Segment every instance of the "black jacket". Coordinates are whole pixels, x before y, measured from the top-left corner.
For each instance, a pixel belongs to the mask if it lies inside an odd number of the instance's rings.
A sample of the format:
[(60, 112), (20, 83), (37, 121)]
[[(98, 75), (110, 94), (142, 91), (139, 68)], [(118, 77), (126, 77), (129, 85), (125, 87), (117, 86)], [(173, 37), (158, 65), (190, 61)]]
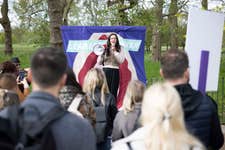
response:
[(181, 96), (184, 113), (185, 123), (187, 128), (189, 132), (199, 139), (207, 148), (217, 149), (221, 148), (224, 142), (224, 138), (222, 133), (217, 111), (217, 106), (213, 99), (206, 95), (204, 95), (200, 92), (193, 89), (192, 88), (190, 84), (183, 84), (179, 85), (176, 85), (175, 87)]

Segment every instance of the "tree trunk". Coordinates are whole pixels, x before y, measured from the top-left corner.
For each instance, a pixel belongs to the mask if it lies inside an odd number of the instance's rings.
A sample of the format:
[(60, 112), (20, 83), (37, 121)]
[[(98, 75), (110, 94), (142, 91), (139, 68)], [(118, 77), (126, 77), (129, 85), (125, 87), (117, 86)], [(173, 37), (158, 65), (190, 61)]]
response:
[(4, 51), (6, 55), (12, 55), (13, 51), (12, 42), (12, 32), (9, 18), (8, 17), (8, 0), (4, 0), (2, 4), (1, 9), (2, 18), (0, 18), (0, 22), (4, 30), (5, 34), (5, 49)]
[(208, 0), (203, 0), (201, 1), (202, 7), (203, 9), (208, 10)]
[(159, 61), (161, 56), (161, 33), (160, 29), (162, 24), (163, 17), (162, 19), (162, 13), (164, 0), (158, 0), (156, 1), (155, 12), (155, 17), (156, 21), (154, 26), (153, 27), (152, 44), (153, 60), (154, 61)]
[(65, 0), (64, 3), (63, 9), (64, 7), (63, 14), (63, 25), (68, 25), (68, 15), (72, 4), (73, 0)]
[(60, 27), (63, 23), (63, 2), (62, 4), (61, 0), (48, 0), (48, 12), (50, 20), (50, 42), (51, 46), (58, 48), (63, 48), (62, 43), (62, 39), (61, 34)]
[(178, 29), (177, 17), (176, 15), (178, 11), (177, 2), (177, 0), (171, 0), (169, 11), (169, 18), (170, 34), (170, 40), (171, 48), (174, 49), (178, 48), (178, 31), (177, 33)]

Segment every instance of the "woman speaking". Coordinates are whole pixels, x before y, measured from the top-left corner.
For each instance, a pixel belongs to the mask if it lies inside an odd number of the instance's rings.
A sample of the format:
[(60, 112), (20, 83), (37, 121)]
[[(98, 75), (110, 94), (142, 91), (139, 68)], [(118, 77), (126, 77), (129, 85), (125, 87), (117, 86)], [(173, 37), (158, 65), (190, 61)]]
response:
[(103, 54), (99, 57), (98, 56), (97, 63), (99, 65), (103, 65), (103, 70), (105, 73), (105, 74), (107, 81), (107, 82), (110, 92), (115, 96), (115, 100), (117, 98), (117, 94), (119, 83), (119, 65), (122, 64), (125, 58), (124, 53), (120, 44), (119, 43), (118, 37), (116, 33), (113, 33), (109, 35), (107, 41), (107, 45), (105, 46), (105, 50)]

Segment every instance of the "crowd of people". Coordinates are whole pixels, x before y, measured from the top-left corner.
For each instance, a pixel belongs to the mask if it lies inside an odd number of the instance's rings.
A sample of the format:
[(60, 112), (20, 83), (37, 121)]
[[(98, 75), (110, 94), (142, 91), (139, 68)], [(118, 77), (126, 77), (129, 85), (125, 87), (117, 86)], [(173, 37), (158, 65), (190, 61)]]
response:
[[(90, 69), (86, 75), (82, 86), (77, 82), (76, 77), (72, 69), (67, 66), (67, 60), (63, 50), (49, 47), (40, 48), (34, 54), (31, 59), (31, 66), (29, 71), (24, 70), (19, 67), (20, 63), (18, 59), (14, 58), (0, 64), (0, 149), (5, 149), (27, 147), (31, 149), (45, 149), (70, 150), (74, 149), (87, 150), (107, 150), (111, 149), (130, 150), (200, 150), (211, 149), (215, 150), (219, 149), (223, 146), (224, 140), (217, 111), (217, 105), (212, 98), (192, 88), (189, 82), (189, 64), (187, 54), (183, 51), (175, 49), (169, 50), (162, 56), (160, 74), (165, 80), (147, 87), (140, 80), (132, 80), (128, 85), (121, 109), (116, 108), (116, 94), (119, 79), (118, 68), (124, 58), (120, 57), (121, 50), (117, 43), (119, 42), (115, 33), (109, 36), (108, 44), (109, 46), (104, 54), (99, 59), (99, 63), (104, 63), (107, 67)], [(17, 115), (13, 115), (13, 110), (17, 110)], [(109, 63), (110, 59), (113, 63)]]

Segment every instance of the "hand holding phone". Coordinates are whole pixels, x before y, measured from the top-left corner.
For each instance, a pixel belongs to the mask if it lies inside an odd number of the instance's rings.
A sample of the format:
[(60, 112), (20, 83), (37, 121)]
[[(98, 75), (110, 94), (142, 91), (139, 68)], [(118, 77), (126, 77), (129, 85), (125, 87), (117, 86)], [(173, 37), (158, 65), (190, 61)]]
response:
[(20, 82), (27, 76), (27, 72), (25, 70), (21, 70), (20, 72), (19, 70), (19, 82)]

